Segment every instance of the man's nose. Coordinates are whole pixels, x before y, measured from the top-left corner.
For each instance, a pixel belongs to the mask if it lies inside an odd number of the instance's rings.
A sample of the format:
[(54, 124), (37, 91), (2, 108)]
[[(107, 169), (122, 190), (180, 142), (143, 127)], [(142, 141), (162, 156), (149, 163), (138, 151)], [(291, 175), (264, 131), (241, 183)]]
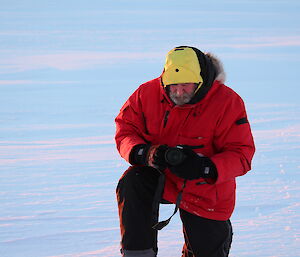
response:
[(184, 87), (180, 86), (177, 86), (176, 90), (176, 94), (180, 96), (181, 95), (184, 93)]

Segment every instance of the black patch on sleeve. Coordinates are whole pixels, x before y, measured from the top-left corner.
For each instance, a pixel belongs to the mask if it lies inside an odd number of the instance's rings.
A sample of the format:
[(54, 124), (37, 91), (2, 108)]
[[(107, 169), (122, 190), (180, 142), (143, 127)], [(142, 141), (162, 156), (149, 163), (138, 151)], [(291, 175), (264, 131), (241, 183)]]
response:
[(247, 117), (244, 117), (236, 121), (236, 124), (239, 125), (243, 124), (248, 123), (248, 121)]

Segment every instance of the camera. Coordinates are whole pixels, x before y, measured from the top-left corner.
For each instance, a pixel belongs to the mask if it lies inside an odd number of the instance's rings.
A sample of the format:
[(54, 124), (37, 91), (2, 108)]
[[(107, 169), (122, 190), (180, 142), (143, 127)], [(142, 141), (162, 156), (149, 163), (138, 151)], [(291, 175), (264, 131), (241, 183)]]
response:
[(183, 151), (182, 152), (183, 147), (179, 145), (175, 147), (170, 147), (166, 150), (165, 155), (165, 160), (169, 165), (174, 166), (180, 165), (185, 160), (187, 156), (186, 155)]

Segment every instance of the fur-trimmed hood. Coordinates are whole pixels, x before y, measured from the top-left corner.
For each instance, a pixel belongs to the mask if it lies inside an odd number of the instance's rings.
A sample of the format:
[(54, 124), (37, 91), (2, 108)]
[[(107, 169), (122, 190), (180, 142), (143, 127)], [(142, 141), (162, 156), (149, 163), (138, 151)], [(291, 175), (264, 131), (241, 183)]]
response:
[(215, 68), (216, 72), (216, 76), (215, 80), (217, 80), (222, 84), (224, 84), (226, 79), (226, 74), (224, 70), (223, 64), (219, 58), (215, 55), (212, 53), (208, 52), (204, 54), (212, 61), (212, 62)]

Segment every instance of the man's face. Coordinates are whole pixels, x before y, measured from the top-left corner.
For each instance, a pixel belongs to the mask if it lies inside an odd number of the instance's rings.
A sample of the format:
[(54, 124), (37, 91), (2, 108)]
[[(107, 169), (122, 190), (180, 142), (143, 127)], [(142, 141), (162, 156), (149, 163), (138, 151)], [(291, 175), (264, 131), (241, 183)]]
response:
[(177, 84), (169, 85), (169, 96), (173, 102), (177, 105), (182, 105), (188, 103), (192, 98), (194, 96), (197, 85), (198, 84), (192, 83), (183, 83), (181, 84)]

